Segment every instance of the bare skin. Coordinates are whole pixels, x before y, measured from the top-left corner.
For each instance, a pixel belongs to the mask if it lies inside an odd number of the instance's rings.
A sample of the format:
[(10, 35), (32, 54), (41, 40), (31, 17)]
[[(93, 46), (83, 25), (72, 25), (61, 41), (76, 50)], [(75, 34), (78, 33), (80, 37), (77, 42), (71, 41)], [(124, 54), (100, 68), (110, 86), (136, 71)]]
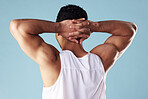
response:
[[(10, 24), (10, 30), (12, 34), (17, 41), (23, 51), (31, 58), (37, 63), (39, 64), (40, 69), (44, 87), (49, 87), (53, 85), (57, 79), (59, 75), (61, 68), (61, 63), (59, 55), (60, 52), (53, 46), (44, 42), (44, 41), (39, 35), (39, 34), (46, 33), (56, 33), (56, 38), (58, 42), (62, 49), (63, 50), (70, 50), (78, 57), (82, 57), (88, 53), (83, 49), (82, 42), (83, 41), (89, 37), (93, 32), (103, 32), (113, 34), (102, 44), (97, 46), (90, 51), (90, 52), (100, 56), (106, 73), (106, 75), (108, 71), (119, 58), (125, 51), (131, 43), (135, 35), (136, 31), (136, 25), (130, 22), (112, 20), (108, 21), (103, 21), (95, 22), (87, 20), (85, 20), (81, 18), (82, 19), (69, 20), (65, 20), (61, 22), (57, 23), (49, 21), (33, 19), (20, 19), (12, 20)], [(77, 38), (81, 38), (79, 40), (79, 42)]]

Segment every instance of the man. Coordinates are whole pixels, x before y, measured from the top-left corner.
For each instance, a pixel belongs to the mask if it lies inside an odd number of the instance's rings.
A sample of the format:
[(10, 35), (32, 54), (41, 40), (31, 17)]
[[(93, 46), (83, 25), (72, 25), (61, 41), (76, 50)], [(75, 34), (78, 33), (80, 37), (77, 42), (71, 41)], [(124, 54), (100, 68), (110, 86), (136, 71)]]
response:
[[(131, 43), (135, 35), (136, 31), (136, 25), (130, 22), (120, 21), (114, 20), (94, 22), (93, 21), (89, 21), (87, 15), (86, 11), (78, 6), (74, 5), (68, 5), (61, 8), (58, 14), (56, 22), (34, 19), (18, 19), (12, 20), (10, 26), (10, 30), (12, 34), (17, 41), (24, 52), (37, 63), (39, 64), (40, 69), (43, 82), (44, 83), (42, 97), (44, 99), (106, 99), (105, 90), (106, 89), (105, 82), (105, 77), (109, 69), (115, 62), (125, 51)], [(89, 52), (87, 52), (83, 49), (82, 42), (90, 36), (94, 32), (104, 32), (112, 34), (103, 44), (99, 45), (94, 48)], [(55, 47), (47, 43), (38, 35), (43, 33), (56, 33), (56, 38), (59, 44), (62, 49), (62, 52), (59, 52)]]

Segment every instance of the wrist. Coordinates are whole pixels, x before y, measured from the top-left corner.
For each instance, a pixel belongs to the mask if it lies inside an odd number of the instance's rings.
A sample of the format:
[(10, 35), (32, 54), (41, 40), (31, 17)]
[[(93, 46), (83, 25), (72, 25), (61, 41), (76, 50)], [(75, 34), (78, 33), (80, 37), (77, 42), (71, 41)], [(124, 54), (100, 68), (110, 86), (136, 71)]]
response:
[(60, 26), (60, 22), (55, 22), (55, 29), (56, 33), (59, 33), (61, 31)]
[(97, 32), (97, 30), (99, 27), (99, 22), (91, 22), (90, 26), (91, 25), (90, 27), (91, 31), (92, 32)]

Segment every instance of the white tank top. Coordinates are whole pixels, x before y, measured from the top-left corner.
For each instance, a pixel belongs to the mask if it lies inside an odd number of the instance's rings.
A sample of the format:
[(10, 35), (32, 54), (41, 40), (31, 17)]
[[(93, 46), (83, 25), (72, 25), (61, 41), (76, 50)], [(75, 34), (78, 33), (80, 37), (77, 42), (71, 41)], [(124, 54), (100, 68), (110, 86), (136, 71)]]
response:
[(43, 99), (106, 99), (106, 95), (105, 92), (106, 88), (105, 79), (105, 73), (103, 65), (101, 60), (100, 57), (95, 54), (88, 52), (88, 54), (80, 58), (78, 58), (74, 55), (72, 51), (68, 50), (62, 50), (64, 51), (60, 52), (61, 66), (61, 70), (58, 78), (56, 82), (50, 87), (44, 87), (43, 85), (42, 98)]

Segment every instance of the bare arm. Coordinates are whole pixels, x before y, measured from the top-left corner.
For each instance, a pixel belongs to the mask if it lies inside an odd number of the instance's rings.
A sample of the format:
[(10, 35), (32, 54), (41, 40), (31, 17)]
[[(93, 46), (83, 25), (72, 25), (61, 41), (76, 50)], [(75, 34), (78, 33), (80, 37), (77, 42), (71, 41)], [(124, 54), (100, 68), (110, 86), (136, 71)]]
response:
[(92, 49), (91, 52), (98, 54), (102, 59), (102, 61), (106, 72), (113, 64), (114, 64), (117, 59), (121, 56), (131, 43), (135, 35), (137, 29), (135, 24), (134, 24), (130, 22), (120, 21), (115, 20), (112, 20), (108, 21), (104, 21), (96, 22), (92, 22), (91, 27), (91, 31), (94, 32), (104, 32), (112, 34), (104, 43), (104, 44), (99, 45)]
[[(105, 71), (109, 70), (109, 69), (115, 62), (125, 51), (131, 43), (136, 33), (137, 28), (136, 25), (130, 22), (115, 20), (104, 21), (94, 22), (87, 20), (83, 21), (75, 20), (76, 23), (78, 23), (78, 25), (84, 27), (82, 26), (86, 25), (85, 28), (87, 29), (84, 29), (89, 31), (85, 32), (87, 31), (80, 32), (82, 31), (78, 31), (70, 33), (69, 34), (72, 39), (76, 39), (80, 37), (84, 34), (89, 36), (92, 32), (104, 32), (112, 34), (104, 43), (104, 44), (99, 45), (92, 49), (90, 52), (94, 53), (100, 56), (102, 60), (104, 67)], [(88, 39), (87, 38), (89, 37), (82, 37), (81, 41), (80, 42), (81, 44), (82, 40)], [(77, 30), (80, 29), (75, 25), (73, 28)], [(90, 28), (90, 32), (89, 30)], [(70, 39), (69, 37), (68, 39)]]
[(46, 64), (51, 63), (56, 60), (56, 56), (58, 53), (58, 51), (53, 46), (46, 43), (44, 41), (38, 34), (40, 34), (44, 32), (50, 32), (48, 33), (55, 32), (55, 33), (60, 31), (58, 31), (59, 24), (57, 23), (52, 22), (48, 21), (33, 19), (15, 19), (17, 20), (12, 20), (10, 26), (10, 30), (12, 34), (19, 44), (22, 49), (26, 54), (40, 65), (48, 65)]
[[(59, 60), (59, 52), (55, 47), (51, 45), (46, 43), (39, 35), (39, 34), (46, 33), (58, 33), (64, 37), (67, 38), (69, 37), (68, 33), (76, 30), (74, 30), (70, 28), (70, 25), (74, 25), (72, 21), (73, 20), (65, 20), (61, 22), (58, 23), (49, 21), (34, 19), (15, 19), (17, 20), (12, 20), (10, 26), (10, 30), (12, 34), (19, 44), (22, 50), (31, 58), (37, 63), (39, 64), (42, 78), (44, 85), (44, 86), (48, 86), (52, 85), (55, 80), (56, 80), (55, 77), (58, 77), (58, 71), (60, 67)], [(78, 20), (83, 20), (81, 19), (80, 19)], [(78, 25), (77, 27), (79, 27)]]
[[(70, 25), (74, 25), (72, 21), (73, 20), (65, 20), (61, 22), (53, 22), (44, 20), (34, 19), (15, 19), (17, 20), (12, 20), (10, 24), (10, 30), (12, 34), (17, 41), (24, 52), (31, 58), (40, 65), (47, 65), (49, 63), (55, 63), (55, 62), (57, 58), (56, 56), (57, 56), (59, 52), (58, 51), (55, 47), (51, 45), (46, 43), (39, 35), (39, 34), (46, 33), (58, 33), (64, 37), (66, 38), (69, 36), (66, 34), (73, 31), (75, 31), (70, 28)], [(81, 20), (83, 19), (78, 19)]]

